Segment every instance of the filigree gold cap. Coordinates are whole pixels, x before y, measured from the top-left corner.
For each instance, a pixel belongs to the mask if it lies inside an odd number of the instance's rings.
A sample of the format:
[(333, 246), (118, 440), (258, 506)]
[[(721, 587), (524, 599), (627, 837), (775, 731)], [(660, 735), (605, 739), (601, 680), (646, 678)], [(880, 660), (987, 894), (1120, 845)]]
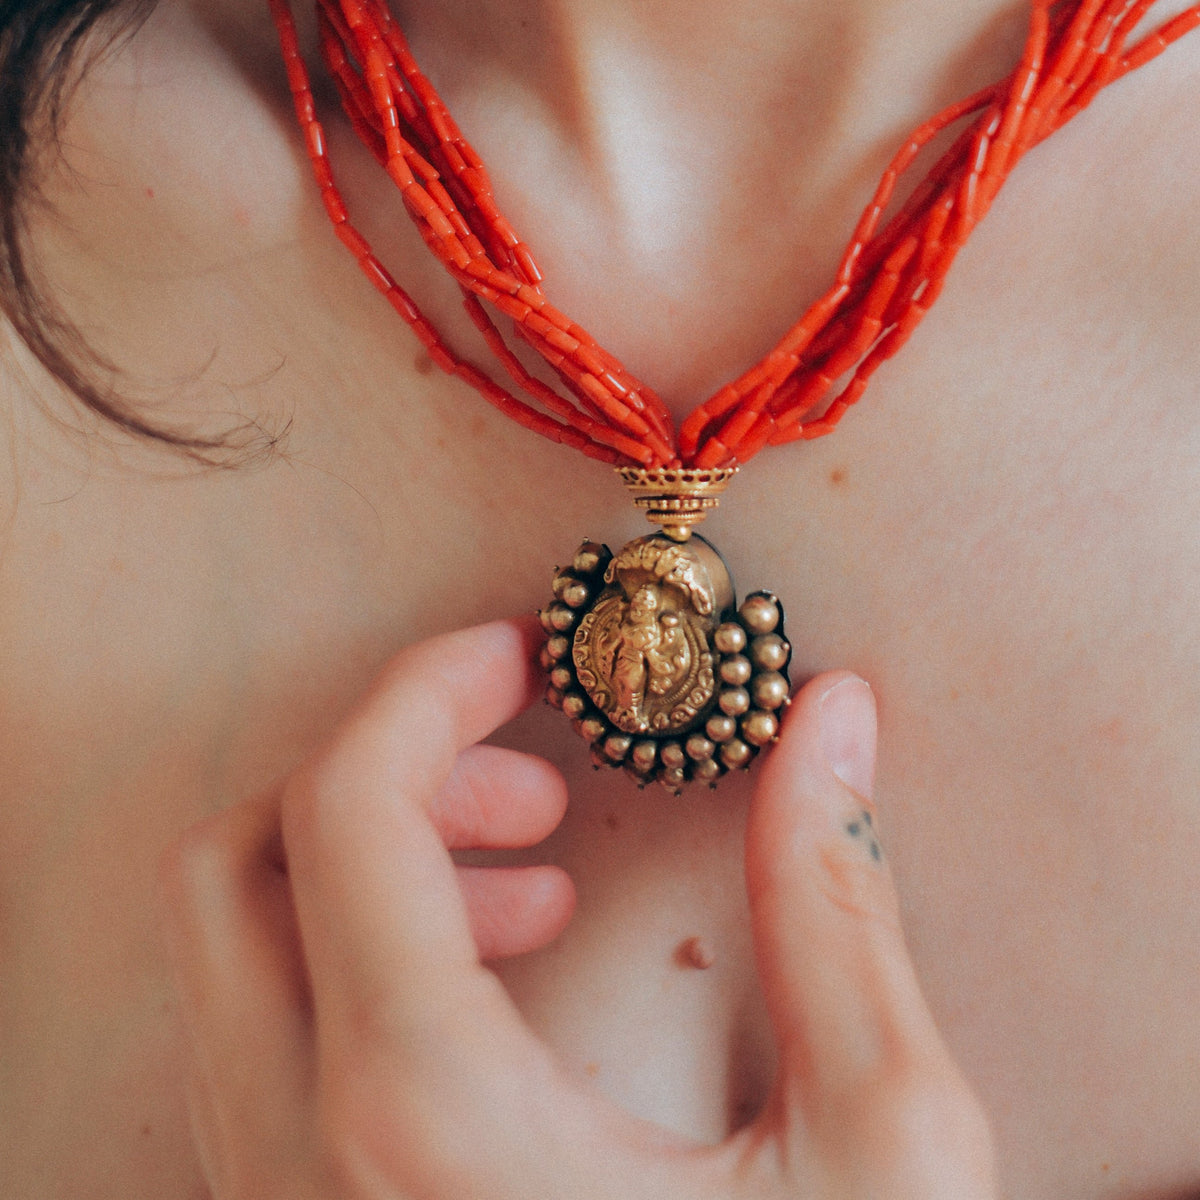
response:
[(662, 527), (664, 534), (678, 542), (688, 541), (694, 526), (718, 505), (720, 495), (737, 472), (737, 466), (707, 469), (678, 467), (642, 468), (623, 466), (616, 469), (622, 481), (633, 496), (635, 505), (642, 509), (650, 521)]

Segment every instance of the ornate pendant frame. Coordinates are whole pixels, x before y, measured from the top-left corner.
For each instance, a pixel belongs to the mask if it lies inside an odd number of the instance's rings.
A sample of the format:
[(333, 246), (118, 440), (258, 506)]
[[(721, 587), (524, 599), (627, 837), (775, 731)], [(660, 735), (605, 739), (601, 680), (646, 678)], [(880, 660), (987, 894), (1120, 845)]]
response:
[(712, 506), (733, 472), (662, 471), (653, 473), (621, 468), (622, 477), (661, 532), (632, 541), (615, 554), (605, 545), (585, 540), (569, 566), (555, 574), (552, 602), (539, 615), (548, 636), (541, 660), (549, 675), (547, 701), (562, 710), (589, 744), (594, 766), (623, 767), (641, 786), (654, 780), (676, 793), (690, 780), (714, 784), (725, 772), (747, 768), (760, 751), (777, 739), (781, 709), (788, 703), (791, 648), (785, 636), (782, 605), (773, 593), (757, 590), (737, 606), (730, 573), (714, 548), (691, 530)]

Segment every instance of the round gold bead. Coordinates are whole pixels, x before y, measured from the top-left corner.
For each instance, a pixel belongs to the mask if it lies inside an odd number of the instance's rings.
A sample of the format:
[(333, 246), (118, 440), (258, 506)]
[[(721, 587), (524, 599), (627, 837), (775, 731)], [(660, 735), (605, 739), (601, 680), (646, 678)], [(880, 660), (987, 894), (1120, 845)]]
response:
[(723, 772), (723, 766), (713, 758), (708, 758), (701, 761), (696, 762), (692, 770), (692, 780), (714, 784)]
[(686, 740), (685, 751), (688, 757), (697, 762), (712, 758), (716, 748), (714, 741), (700, 733), (694, 733)]
[(732, 716), (715, 714), (708, 719), (705, 728), (708, 738), (715, 743), (725, 743), (737, 733), (737, 722)]
[(604, 740), (604, 753), (611, 763), (619, 763), (625, 760), (632, 745), (633, 739), (629, 735), (621, 734), (612, 734)]
[(747, 743), (736, 738), (725, 743), (720, 747), (719, 754), (722, 763), (729, 769), (738, 769), (747, 765), (753, 756), (753, 750)]
[(608, 767), (613, 765), (607, 758), (601, 745), (597, 743), (590, 746), (589, 751), (592, 766), (597, 769)]
[(582, 719), (580, 723), (580, 733), (589, 744), (597, 743), (603, 738), (608, 727), (607, 722), (600, 716), (593, 714)]
[(543, 645), (539, 653), (539, 661), (543, 671), (550, 672), (559, 660), (550, 653), (548, 645)]
[(559, 633), (564, 633), (570, 629), (576, 620), (576, 613), (565, 604), (560, 602), (552, 605), (545, 611), (546, 617), (552, 630)]
[(772, 633), (779, 624), (781, 615), (778, 603), (773, 597), (762, 593), (749, 596), (740, 607), (739, 612), (743, 622), (752, 635), (762, 635)]
[(551, 685), (561, 691), (565, 691), (570, 687), (574, 680), (573, 672), (567, 667), (559, 663), (550, 670), (549, 677)]
[(776, 633), (754, 638), (750, 645), (749, 654), (750, 661), (758, 668), (765, 671), (781, 671), (787, 664), (790, 654), (790, 647), (786, 641)]
[(723, 624), (718, 627), (713, 636), (713, 643), (718, 652), (724, 655), (740, 654), (745, 648), (747, 643), (747, 636), (745, 630), (740, 624), (731, 621)]
[[(728, 716), (733, 717), (740, 716), (750, 708), (750, 695), (746, 687), (724, 687), (718, 695), (718, 705), (722, 712)], [(765, 704), (759, 707), (767, 707)]]
[(589, 575), (596, 571), (600, 565), (603, 549), (599, 544), (591, 542), (585, 542), (577, 552), (572, 564), (572, 569), (580, 575)]
[(640, 788), (644, 788), (650, 776), (649, 772), (643, 771), (637, 768), (632, 759), (627, 759), (622, 765), (623, 769), (637, 784)]
[(656, 777), (659, 783), (668, 789), (678, 794), (681, 790), (686, 781), (686, 774), (682, 767), (663, 766), (657, 773)]
[(721, 660), (719, 667), (719, 677), (723, 683), (734, 686), (742, 686), (748, 682), (752, 673), (752, 665), (750, 659), (742, 655), (738, 654)]
[(590, 595), (590, 590), (584, 582), (575, 580), (563, 591), (562, 598), (569, 608), (578, 609), (586, 604)]
[(634, 743), (630, 752), (629, 760), (638, 771), (644, 774), (652, 771), (656, 763), (658, 746), (653, 740), (643, 740)]
[(787, 679), (778, 672), (768, 672), (754, 677), (750, 685), (755, 707), (772, 710), (780, 708), (788, 699), (789, 687)]
[(744, 740), (754, 746), (761, 747), (768, 745), (778, 734), (779, 722), (774, 713), (756, 708), (741, 720), (741, 735)]
[(589, 705), (586, 697), (577, 692), (570, 692), (563, 695), (561, 706), (562, 710), (567, 717), (573, 720), (581, 718), (588, 709)]
[(683, 768), (687, 762), (687, 757), (682, 746), (677, 741), (668, 741), (661, 744), (659, 751), (660, 761), (668, 768)]
[(548, 656), (555, 662), (566, 658), (570, 651), (570, 640), (562, 634), (556, 634), (548, 639), (545, 649)]
[(552, 590), (556, 599), (562, 599), (564, 593), (568, 587), (576, 581), (574, 574), (563, 574), (559, 573), (554, 579), (552, 583)]
[(561, 708), (564, 699), (563, 694), (560, 690), (548, 684), (544, 696), (547, 703), (557, 708)]

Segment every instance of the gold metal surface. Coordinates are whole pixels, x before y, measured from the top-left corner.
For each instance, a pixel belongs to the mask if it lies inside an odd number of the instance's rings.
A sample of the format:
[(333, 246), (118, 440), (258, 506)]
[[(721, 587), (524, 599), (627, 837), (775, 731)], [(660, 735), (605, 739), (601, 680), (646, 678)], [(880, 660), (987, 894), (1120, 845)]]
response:
[(629, 543), (609, 565), (604, 577), (607, 586), (575, 630), (572, 655), (579, 683), (595, 705), (619, 729), (628, 733), (662, 735), (688, 729), (711, 706), (716, 690), (710, 636), (722, 611), (732, 603), (732, 584), (722, 562), (700, 538), (683, 545), (659, 534)]
[(621, 767), (641, 786), (653, 780), (676, 793), (689, 781), (712, 784), (726, 771), (743, 769), (778, 736), (780, 712), (788, 699), (787, 667), (791, 651), (783, 631), (783, 613), (777, 597), (768, 592), (754, 592), (737, 608), (730, 575), (719, 555), (702, 536), (679, 538), (666, 530), (631, 542), (615, 555), (600, 543), (584, 542), (569, 566), (555, 573), (552, 601), (540, 614), (547, 637), (541, 661), (548, 674), (547, 701), (562, 710), (588, 744), (595, 767)]
[(616, 468), (623, 482), (632, 495), (636, 506), (642, 509), (650, 521), (661, 526), (665, 535), (678, 542), (687, 541), (694, 526), (719, 505), (719, 497), (739, 468), (735, 467), (708, 469), (673, 467), (646, 469), (626, 466)]

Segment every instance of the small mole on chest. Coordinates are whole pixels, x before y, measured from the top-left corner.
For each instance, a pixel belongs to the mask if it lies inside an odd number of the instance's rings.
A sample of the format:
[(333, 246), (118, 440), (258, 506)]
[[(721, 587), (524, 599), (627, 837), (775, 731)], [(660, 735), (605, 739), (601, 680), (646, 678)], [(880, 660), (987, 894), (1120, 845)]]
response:
[(715, 964), (715, 954), (707, 941), (699, 936), (692, 936), (680, 943), (675, 952), (675, 961), (682, 967), (698, 970), (707, 970)]

